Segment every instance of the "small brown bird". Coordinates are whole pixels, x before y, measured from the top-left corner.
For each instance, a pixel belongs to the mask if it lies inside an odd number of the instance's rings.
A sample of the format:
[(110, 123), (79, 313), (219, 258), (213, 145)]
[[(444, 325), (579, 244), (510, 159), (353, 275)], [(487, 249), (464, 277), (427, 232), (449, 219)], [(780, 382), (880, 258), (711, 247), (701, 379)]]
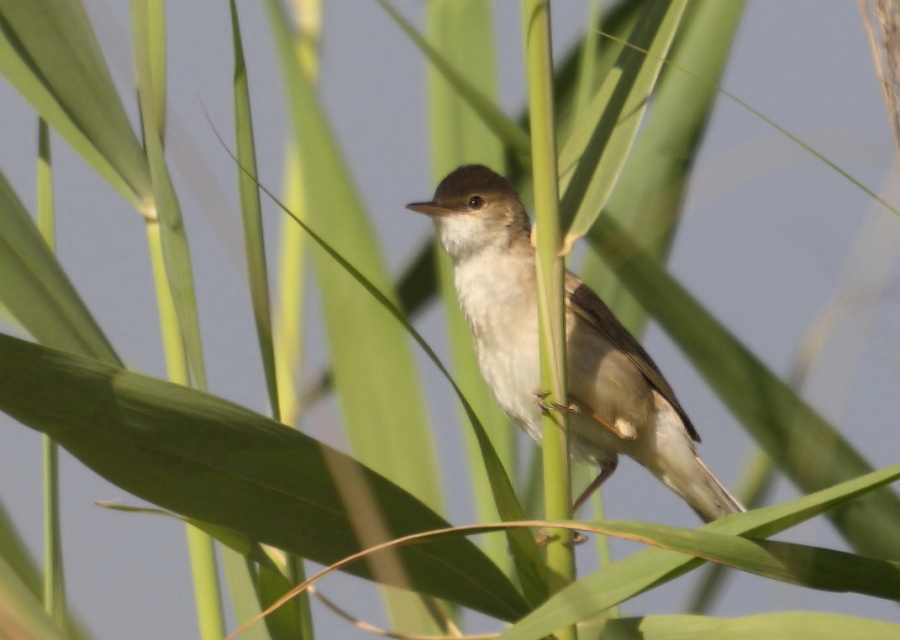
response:
[[(671, 388), (652, 359), (593, 291), (570, 272), (565, 273), (565, 294), (570, 447), (574, 457), (595, 461), (602, 471), (576, 503), (576, 508), (615, 470), (619, 454), (631, 456), (687, 502), (706, 522), (744, 509), (698, 457), (693, 443), (700, 438)], [(408, 204), (408, 208), (432, 217), (440, 244), (453, 260), (456, 293), (472, 334), (481, 373), (506, 414), (535, 440), (541, 441), (541, 407), (536, 394), (539, 387), (539, 345), (535, 274), (535, 253), (530, 241), (530, 222), (517, 192), (506, 179), (482, 165), (465, 165), (450, 173), (439, 185), (432, 201)]]

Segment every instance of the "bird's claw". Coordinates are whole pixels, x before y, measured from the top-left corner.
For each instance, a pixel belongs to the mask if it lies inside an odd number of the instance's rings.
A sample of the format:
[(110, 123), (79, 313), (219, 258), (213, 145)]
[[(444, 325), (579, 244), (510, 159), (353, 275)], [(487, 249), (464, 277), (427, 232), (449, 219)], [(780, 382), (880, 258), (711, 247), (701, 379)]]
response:
[[(559, 540), (560, 536), (556, 533), (552, 533), (546, 529), (541, 529), (535, 539), (535, 543), (540, 547), (544, 547), (553, 542)], [(565, 546), (574, 547), (582, 544), (587, 541), (587, 537), (579, 531), (573, 531), (571, 539), (562, 542)]]
[(541, 529), (538, 534), (535, 538), (535, 544), (539, 547), (545, 547), (551, 542), (555, 541), (558, 537), (557, 535), (551, 533), (545, 529)]
[(576, 404), (572, 403), (565, 405), (552, 401), (545, 400), (552, 393), (549, 391), (537, 389), (534, 393), (538, 405), (542, 413), (546, 414), (552, 411), (556, 411), (574, 414), (582, 413), (580, 407)]
[(585, 535), (578, 531), (574, 531), (570, 540), (563, 543), (570, 547), (574, 547), (582, 544), (586, 542), (588, 538)]

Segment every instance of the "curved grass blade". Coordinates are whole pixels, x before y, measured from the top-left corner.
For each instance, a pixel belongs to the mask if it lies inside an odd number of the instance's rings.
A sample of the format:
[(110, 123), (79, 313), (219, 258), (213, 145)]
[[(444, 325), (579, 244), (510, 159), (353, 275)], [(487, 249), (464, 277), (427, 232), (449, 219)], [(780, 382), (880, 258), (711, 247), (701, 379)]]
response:
[(822, 640), (844, 640), (851, 638), (878, 640), (889, 640), (895, 638), (900, 631), (898, 625), (883, 621), (854, 616), (822, 612), (791, 611), (793, 612), (766, 613), (732, 618), (718, 618), (690, 615), (664, 615), (591, 622), (586, 630), (618, 640), (673, 640), (683, 638), (718, 640), (724, 638), (731, 640), (795, 640), (799, 638)]
[[(251, 539), (282, 548), (326, 565), (359, 550), (359, 540), (330, 469), (335, 467), (359, 474), (375, 499), (392, 536), (447, 526), (446, 522), (404, 490), (354, 460), (294, 430), (227, 401), (193, 389), (146, 377), (89, 359), (0, 335), (0, 408), (23, 423), (48, 434), (98, 474), (138, 496), (187, 516), (239, 531)], [(508, 579), (471, 542), (460, 540), (400, 552), (413, 588), (508, 621), (522, 615), (528, 608)], [(353, 574), (370, 577), (369, 567), (359, 564), (349, 569)]]
[(249, 90), (239, 22), (235, 2), (230, 0), (234, 58), (234, 98), (236, 153), (239, 165), (248, 171), (238, 170), (238, 181), (244, 236), (248, 278), (259, 347), (273, 417), (280, 422), (280, 405), (278, 396), (269, 294), (269, 286), (259, 194), (256, 184), (257, 169), (254, 142)]
[[(654, 546), (687, 554), (758, 575), (818, 590), (838, 592), (851, 592), (891, 600), (900, 600), (900, 562), (892, 562), (819, 547), (709, 532), (703, 529), (693, 530), (641, 522), (599, 522), (593, 523), (600, 531), (608, 530), (610, 534), (650, 544)], [(586, 530), (592, 530), (591, 525), (586, 525)]]
[[(598, 85), (609, 72), (620, 53), (622, 47), (618, 42), (599, 37), (585, 35), (558, 59), (554, 75), (554, 100), (558, 126), (557, 135), (560, 140), (568, 140), (573, 124), (583, 112), (584, 101), (580, 97), (583, 90), (588, 98), (594, 94)], [(585, 28), (598, 36), (601, 32), (612, 33), (624, 40), (632, 30), (644, 4), (628, 0), (621, 0), (601, 14), (596, 22), (586, 24)], [(589, 74), (582, 61), (586, 59), (591, 59)]]
[[(655, 261), (646, 257), (636, 246), (630, 235), (615, 221), (605, 215), (594, 225), (589, 238), (599, 253), (637, 298), (679, 345), (715, 391), (760, 445), (799, 488), (808, 493), (871, 472), (871, 466), (846, 439), (744, 346)], [(886, 489), (871, 494), (849, 507), (838, 509), (829, 516), (840, 532), (858, 552), (880, 558), (900, 558), (900, 538), (892, 533), (900, 529), (900, 500), (895, 492)]]
[[(398, 304), (405, 318), (413, 319), (424, 310), (434, 297), (438, 286), (437, 260), (439, 255), (432, 239), (429, 239), (420, 246), (419, 250), (402, 270), (394, 285), (397, 292)], [(325, 368), (314, 378), (314, 382), (303, 388), (298, 395), (305, 409), (325, 397), (334, 382), (331, 368)], [(302, 231), (298, 226), (292, 223), (292, 228)], [(286, 202), (286, 209), (291, 210), (290, 203)]]
[[(263, 185), (259, 184), (260, 189), (300, 226), (322, 250), (353, 278), (358, 284), (392, 316), (417, 343), (453, 388), (465, 411), (475, 433), (488, 474), (495, 502), (502, 518), (508, 521), (523, 519), (524, 514), (509, 478), (491, 442), (473, 409), (449, 372), (425, 340), (410, 323), (402, 311), (357, 269), (338, 253), (304, 222), (294, 214)], [(522, 548), (515, 548), (521, 542), (515, 538), (510, 540), (512, 551), (520, 563), (518, 570), (530, 573), (523, 580), (543, 580), (545, 565), (536, 552), (534, 539), (528, 539), (528, 545)], [(237, 159), (230, 153), (233, 160)]]
[(105, 179), (132, 205), (140, 209), (152, 193), (149, 170), (145, 157), (117, 93), (84, 9), (79, 0), (0, 0), (0, 71), (46, 121)]
[[(501, 635), (499, 640), (537, 640), (563, 625), (578, 622), (658, 585), (671, 580), (701, 565), (701, 559), (665, 549), (653, 548), (635, 553), (580, 579), (569, 587), (551, 597), (548, 601)], [(845, 505), (853, 498), (853, 506), (880, 492), (876, 489), (900, 477), (900, 465), (895, 465), (798, 499), (738, 515), (724, 518), (704, 526), (699, 531), (758, 537), (767, 537), (836, 506)]]
[(120, 360), (77, 292), (4, 175), (0, 171), (0, 271), (3, 275), (3, 285), (0, 289), (0, 297), (4, 306), (35, 339), (45, 345), (78, 353), (114, 364), (121, 364)]
[(604, 206), (626, 161), (651, 94), (687, 4), (686, 0), (674, 0), (668, 3), (658, 2), (647, 4), (628, 40), (635, 46), (652, 51), (654, 55), (645, 55), (629, 47), (622, 50), (618, 60), (597, 91), (589, 107), (574, 125), (572, 132), (560, 153), (561, 201), (561, 223), (566, 230), (565, 247), (567, 252), (576, 239), (586, 233)]

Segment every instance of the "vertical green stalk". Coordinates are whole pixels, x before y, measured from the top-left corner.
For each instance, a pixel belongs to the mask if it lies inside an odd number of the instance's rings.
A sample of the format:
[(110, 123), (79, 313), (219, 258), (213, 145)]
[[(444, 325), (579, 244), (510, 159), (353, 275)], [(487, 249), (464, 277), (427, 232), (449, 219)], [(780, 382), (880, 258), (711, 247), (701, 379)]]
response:
[[(173, 382), (187, 386), (190, 377), (187, 360), (179, 328), (178, 318), (167, 275), (163, 256), (160, 225), (156, 219), (147, 219), (146, 230), (154, 280), (163, 347), (168, 377)], [(198, 622), (199, 636), (202, 640), (221, 639), (225, 634), (221, 603), (219, 596), (218, 575), (212, 538), (190, 525), (185, 526), (193, 583)]]
[[(298, 397), (295, 374), (303, 353), (303, 342), (306, 252), (307, 244), (304, 230), (286, 215), (282, 220), (278, 292), (279, 307), (275, 313), (274, 325), (276, 381), (279, 395), (281, 420), (290, 425), (295, 424), (302, 408)], [(322, 20), (322, 0), (289, 0), (287, 4), (294, 23), (294, 47), (300, 66), (312, 83), (317, 80), (319, 44)], [(291, 210), (299, 212), (305, 200), (305, 189), (299, 153), (294, 137), (289, 141), (284, 164), (284, 201)], [(303, 638), (313, 638), (312, 614), (308, 592), (304, 592), (294, 603), (303, 627)], [(291, 584), (304, 582), (306, 574), (302, 559), (294, 554), (286, 554), (286, 566)]]
[[(131, 0), (135, 72), (145, 152), (149, 166), (153, 192), (152, 199), (143, 205), (142, 212), (147, 220), (146, 228), (168, 376), (172, 382), (205, 389), (205, 374), (188, 244), (180, 209), (165, 159), (166, 85), (166, 42), (164, 0)], [(224, 637), (225, 632), (215, 552), (211, 537), (192, 526), (185, 526), (191, 566), (200, 639), (207, 640)]]
[[(298, 391), (297, 370), (303, 356), (303, 309), (305, 294), (305, 259), (307, 247), (303, 229), (287, 216), (283, 216), (279, 234), (280, 240), (277, 291), (277, 302), (274, 315), (274, 328), (276, 378), (282, 422), (288, 425), (295, 425), (302, 409)], [(294, 143), (289, 143), (284, 162), (284, 185), (283, 202), (292, 211), (299, 211), (304, 199), (302, 177), (298, 155)]]
[[(561, 256), (562, 238), (559, 226), (559, 204), (552, 85), (552, 67), (549, 0), (522, 0), (523, 11), (526, 65), (531, 136), (537, 247), (537, 287), (541, 350), (541, 388), (550, 391), (549, 399), (563, 406), (567, 405), (564, 302), (563, 298), (564, 262)], [(551, 408), (542, 419), (543, 443), (543, 461), (546, 517), (550, 520), (565, 520), (571, 517), (571, 487), (566, 412)], [(575, 578), (574, 559), (570, 531), (554, 530), (547, 548), (550, 593), (556, 592)], [(573, 625), (556, 633), (561, 640), (578, 637)]]
[[(64, 579), (62, 559), (59, 499), (58, 450), (56, 443), (45, 434), (41, 437), (42, 442), (44, 505), (43, 522), (44, 558), (43, 595), (44, 609), (54, 622), (62, 628), (66, 626)], [(42, 118), (39, 122), (39, 151), (37, 169), (37, 223), (42, 236), (52, 251), (55, 247), (55, 226), (52, 184), (52, 173), (48, 125)]]
[[(304, 230), (286, 215), (282, 220), (280, 235), (278, 293), (278, 306), (275, 313), (274, 330), (276, 349), (276, 374), (282, 421), (289, 425), (295, 424), (302, 409), (298, 396), (295, 372), (302, 359), (306, 255), (306, 242)], [(310, 81), (316, 83), (318, 74), (318, 53), (322, 16), (322, 0), (291, 0), (286, 3), (293, 23), (293, 43), (298, 62)], [(302, 168), (295, 140), (291, 138), (288, 143), (284, 164), (284, 203), (291, 211), (299, 213), (302, 209), (305, 197)]]

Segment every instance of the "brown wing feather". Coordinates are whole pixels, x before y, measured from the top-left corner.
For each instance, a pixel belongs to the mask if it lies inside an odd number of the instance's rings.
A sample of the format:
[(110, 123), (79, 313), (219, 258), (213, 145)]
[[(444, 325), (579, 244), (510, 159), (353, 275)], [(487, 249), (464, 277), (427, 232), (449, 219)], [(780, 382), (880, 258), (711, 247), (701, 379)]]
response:
[(601, 299), (575, 275), (567, 271), (565, 276), (566, 304), (568, 308), (595, 327), (615, 347), (627, 354), (648, 381), (673, 407), (682, 419), (689, 434), (694, 441), (700, 442), (699, 435), (677, 399), (674, 392), (652, 359), (639, 343), (618, 320)]

